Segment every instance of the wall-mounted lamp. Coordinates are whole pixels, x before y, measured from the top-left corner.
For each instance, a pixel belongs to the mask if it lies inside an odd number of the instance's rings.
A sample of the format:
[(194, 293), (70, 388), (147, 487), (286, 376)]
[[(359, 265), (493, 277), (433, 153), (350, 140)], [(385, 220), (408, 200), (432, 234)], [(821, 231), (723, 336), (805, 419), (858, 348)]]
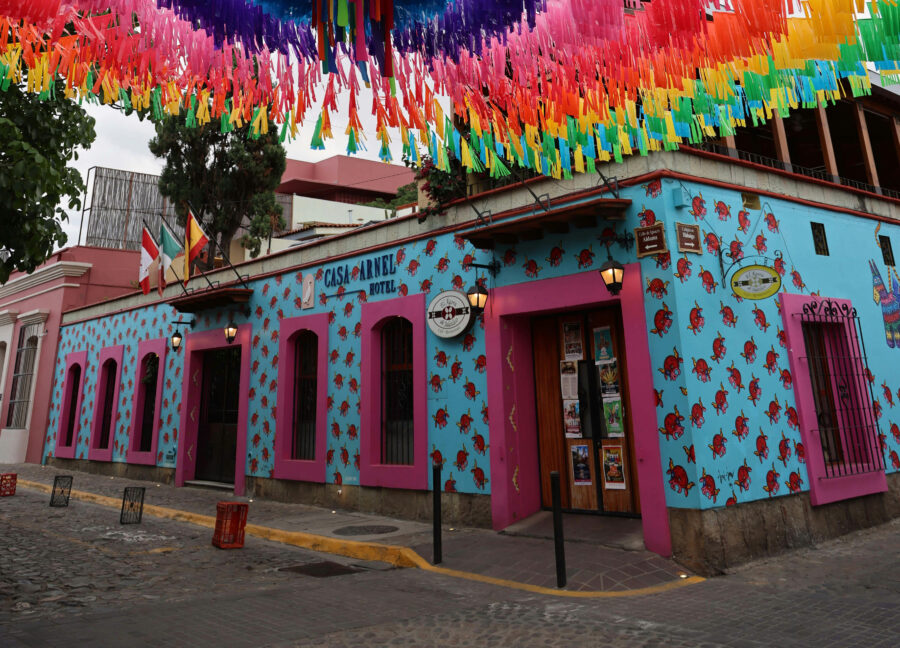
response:
[[(476, 282), (467, 292), (467, 296), (472, 313), (476, 316), (480, 314), (484, 311), (488, 297), (488, 291), (476, 277)], [(500, 269), (500, 262), (493, 258), (489, 263), (485, 264), (473, 263), (467, 264), (471, 268), (479, 268), (487, 271), (492, 277), (496, 277)]]
[(224, 330), (226, 340), (229, 344), (233, 343), (234, 339), (236, 338), (238, 326), (232, 321), (229, 321)]
[[(178, 328), (176, 328), (170, 340), (173, 351), (177, 352), (182, 345), (183, 337)], [(195, 327), (196, 319), (192, 319), (187, 321), (177, 321), (172, 323), (175, 325), (187, 325), (191, 328)]]
[(606, 246), (608, 258), (606, 262), (600, 267), (599, 272), (604, 283), (608, 291), (611, 295), (618, 295), (622, 288), (624, 276), (624, 266), (616, 260), (611, 257), (610, 247), (613, 242), (617, 243), (628, 250), (634, 242), (634, 235), (630, 233), (622, 235), (617, 235), (613, 229), (607, 229), (598, 239)]
[(481, 284), (476, 282), (467, 292), (467, 297), (473, 314), (478, 315), (485, 309), (488, 297), (488, 291)]
[(624, 266), (620, 263), (610, 257), (599, 269), (600, 274), (608, 291), (612, 295), (618, 295), (621, 290), (624, 274)]

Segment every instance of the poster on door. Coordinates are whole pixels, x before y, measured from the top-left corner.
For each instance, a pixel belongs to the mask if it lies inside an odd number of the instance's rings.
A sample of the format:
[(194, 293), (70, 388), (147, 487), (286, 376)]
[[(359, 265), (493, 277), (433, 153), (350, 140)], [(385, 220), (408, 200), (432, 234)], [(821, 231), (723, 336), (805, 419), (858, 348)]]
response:
[(620, 399), (620, 386), (619, 382), (620, 378), (617, 362), (614, 360), (606, 362), (596, 362), (599, 376), (599, 386), (600, 394), (603, 400), (612, 399)]
[(622, 446), (602, 446), (602, 461), (604, 484), (605, 490), (626, 490), (626, 485), (622, 450)]
[(582, 330), (581, 324), (576, 322), (568, 322), (563, 324), (564, 350), (564, 356), (565, 360), (579, 360), (583, 359), (583, 353)]
[(624, 437), (623, 417), (622, 410), (622, 403), (620, 399), (603, 400), (603, 410), (605, 419), (607, 435), (609, 437)]
[(600, 327), (593, 329), (594, 343), (594, 353), (595, 361), (600, 362), (607, 362), (615, 360), (615, 356), (613, 350), (610, 327)]
[(566, 438), (581, 438), (582, 434), (581, 432), (580, 405), (578, 400), (563, 400), (564, 426)]
[(560, 361), (560, 368), (561, 393), (563, 401), (567, 400), (578, 399), (578, 377), (577, 362), (573, 361)]
[(589, 445), (573, 445), (570, 447), (573, 469), (573, 483), (577, 486), (590, 486), (592, 483), (590, 467), (589, 450)]

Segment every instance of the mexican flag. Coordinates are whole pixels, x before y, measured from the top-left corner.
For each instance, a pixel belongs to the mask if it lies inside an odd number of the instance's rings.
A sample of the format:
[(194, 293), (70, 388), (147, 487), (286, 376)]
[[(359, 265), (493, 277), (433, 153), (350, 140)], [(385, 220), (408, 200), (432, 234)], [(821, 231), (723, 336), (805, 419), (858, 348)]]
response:
[(140, 262), (139, 283), (144, 295), (148, 295), (150, 288), (150, 280), (149, 282), (150, 267), (154, 261), (158, 258), (160, 253), (159, 248), (146, 226), (144, 225), (142, 235), (141, 258)]
[(176, 257), (183, 253), (183, 249), (176, 236), (164, 222), (161, 222), (159, 239), (160, 245), (160, 255), (159, 276), (158, 289), (161, 296), (166, 285), (165, 277), (168, 270)]
[(210, 240), (203, 230), (192, 212), (189, 212), (185, 228), (184, 269), (183, 281), (185, 285), (190, 277), (190, 264), (199, 254), (203, 248)]

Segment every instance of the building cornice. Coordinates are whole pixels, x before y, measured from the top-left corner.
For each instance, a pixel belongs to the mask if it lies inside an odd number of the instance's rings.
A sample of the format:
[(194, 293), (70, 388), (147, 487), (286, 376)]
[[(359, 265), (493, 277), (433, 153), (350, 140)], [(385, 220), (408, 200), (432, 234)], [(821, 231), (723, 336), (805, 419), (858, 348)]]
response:
[(33, 287), (64, 277), (81, 277), (91, 269), (93, 264), (84, 262), (66, 261), (61, 261), (51, 265), (38, 268), (33, 273), (12, 279), (0, 287), (0, 300)]
[(36, 309), (19, 315), (17, 319), (23, 326), (42, 323), (48, 319), (49, 315), (49, 310)]
[(0, 326), (8, 325), (16, 322), (18, 317), (18, 312), (11, 310), (0, 311)]

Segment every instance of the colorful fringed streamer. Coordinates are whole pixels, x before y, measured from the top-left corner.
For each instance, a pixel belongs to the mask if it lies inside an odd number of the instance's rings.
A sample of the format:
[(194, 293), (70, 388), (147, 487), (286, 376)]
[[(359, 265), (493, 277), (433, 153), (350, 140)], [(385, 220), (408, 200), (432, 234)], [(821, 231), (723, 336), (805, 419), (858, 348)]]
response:
[[(224, 131), (249, 122), (254, 137), (268, 130), (270, 122), (281, 124), (280, 137), (294, 137), (324, 81), (325, 91), (312, 142), (314, 148), (325, 147), (340, 92), (348, 93), (347, 152), (358, 152), (366, 138), (358, 112), (360, 82), (370, 85), (380, 158), (391, 160), (389, 128), (399, 128), (405, 157), (420, 160), (420, 145), (441, 168), (449, 168), (449, 156), (457, 157), (469, 172), (485, 170), (497, 178), (516, 165), (558, 177), (595, 170), (596, 161), (620, 160), (623, 155), (673, 149), (681, 143), (734, 133), (734, 128), (837, 100), (846, 87), (854, 95), (870, 91), (866, 64), (871, 62), (887, 82), (900, 77), (900, 8), (894, 0), (804, 0), (802, 13), (787, 15), (783, 0), (732, 0), (733, 11), (705, 12), (705, 0), (654, 0), (626, 14), (621, 0), (223, 0), (212, 3), (199, 0), (0, 0), (0, 92), (14, 82), (41, 96), (50, 96), (55, 75), (66, 80), (66, 96), (127, 104), (156, 118), (179, 113), (190, 127), (216, 120)], [(452, 114), (445, 114), (437, 98), (447, 96)]]

